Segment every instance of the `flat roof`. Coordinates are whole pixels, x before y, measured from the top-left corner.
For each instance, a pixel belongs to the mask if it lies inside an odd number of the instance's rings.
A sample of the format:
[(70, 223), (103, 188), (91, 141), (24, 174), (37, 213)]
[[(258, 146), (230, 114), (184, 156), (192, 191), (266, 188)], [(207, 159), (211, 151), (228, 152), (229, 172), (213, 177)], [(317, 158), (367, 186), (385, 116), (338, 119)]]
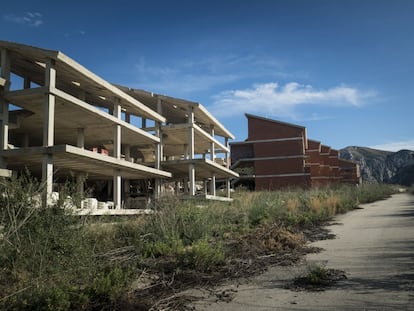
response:
[[(209, 113), (207, 109), (203, 105), (199, 103), (160, 94), (156, 94), (145, 90), (129, 88), (125, 86), (115, 85), (119, 88), (160, 114), (166, 118), (166, 123), (178, 124), (187, 123), (188, 114), (191, 109), (194, 112), (196, 124), (208, 132), (210, 131), (211, 126), (214, 126), (215, 134), (226, 138), (234, 139), (234, 135), (227, 130), (213, 115)], [(158, 111), (158, 99), (161, 99), (161, 111)]]

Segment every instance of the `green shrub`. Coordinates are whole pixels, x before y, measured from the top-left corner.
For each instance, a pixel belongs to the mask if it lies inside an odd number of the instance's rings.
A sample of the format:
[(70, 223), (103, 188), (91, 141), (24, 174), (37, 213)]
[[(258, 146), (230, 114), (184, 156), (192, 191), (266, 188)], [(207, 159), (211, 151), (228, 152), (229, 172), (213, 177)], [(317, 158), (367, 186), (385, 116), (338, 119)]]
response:
[(370, 203), (375, 201), (378, 200), (384, 199), (395, 193), (396, 191), (393, 185), (378, 183), (364, 183), (357, 188), (358, 200), (359, 203)]
[(327, 270), (323, 267), (317, 265), (313, 265), (309, 267), (308, 266), (308, 271), (305, 277), (309, 285), (321, 285), (325, 283), (327, 278)]
[[(190, 268), (202, 272), (211, 272), (226, 261), (225, 239), (239, 238), (260, 228), (265, 231), (275, 224), (277, 228), (296, 230), (300, 226), (318, 223), (339, 213), (355, 208), (358, 204), (386, 197), (394, 191), (391, 186), (366, 184), (358, 187), (342, 186), (319, 189), (257, 192), (236, 192), (233, 203), (194, 201), (181, 201), (174, 197), (165, 197), (154, 204), (154, 213), (146, 216), (92, 219), (73, 215), (65, 200), (70, 196), (75, 203), (79, 198), (72, 183), (65, 184), (55, 206), (44, 208), (40, 207), (39, 200), (43, 186), (28, 174), (0, 180), (0, 309), (9, 310), (80, 310), (112, 308), (133, 279), (135, 267), (166, 273), (182, 268)], [(323, 277), (323, 270), (310, 273), (316, 282)]]
[(215, 267), (223, 263), (225, 259), (224, 251), (222, 243), (216, 242), (213, 244), (206, 240), (205, 238), (194, 243), (187, 249), (183, 255), (183, 259), (185, 263), (196, 270), (205, 272), (211, 270)]
[(108, 310), (110, 305), (115, 303), (122, 293), (122, 289), (124, 289), (131, 277), (131, 272), (127, 269), (114, 266), (106, 271), (100, 272), (93, 280), (89, 286), (85, 289), (88, 299), (92, 302), (90, 302), (94, 307), (94, 309), (101, 309), (104, 307)]

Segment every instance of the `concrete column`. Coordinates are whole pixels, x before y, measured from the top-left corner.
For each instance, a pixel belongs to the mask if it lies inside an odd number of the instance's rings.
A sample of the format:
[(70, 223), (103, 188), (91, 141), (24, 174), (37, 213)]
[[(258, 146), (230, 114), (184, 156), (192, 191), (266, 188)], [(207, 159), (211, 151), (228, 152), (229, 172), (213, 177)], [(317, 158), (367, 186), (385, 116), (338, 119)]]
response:
[(77, 191), (81, 199), (82, 198), (84, 197), (84, 182), (85, 178), (84, 175), (80, 174), (76, 175), (76, 181)]
[(53, 192), (53, 159), (52, 155), (48, 154), (43, 155), (42, 166), (42, 180), (45, 185), (45, 189), (42, 194), (42, 203), (43, 207), (47, 207), (51, 204), (50, 200), (52, 192)]
[(191, 109), (188, 114), (189, 133), (188, 134), (188, 147), (189, 159), (194, 159), (194, 113), (192, 109)]
[[(188, 141), (188, 158), (190, 159), (194, 159), (194, 113), (192, 108), (188, 113), (188, 122), (189, 126)], [(195, 186), (195, 168), (194, 164), (190, 164), (188, 170), (189, 168), (189, 194), (190, 196), (194, 196), (196, 191)]]
[(121, 173), (120, 170), (116, 169), (115, 171), (114, 169), (113, 188), (113, 194), (114, 208), (117, 209), (121, 209), (122, 205), (122, 191), (121, 187), (122, 183)]
[(196, 191), (195, 186), (195, 168), (194, 164), (190, 164), (189, 167), (189, 194), (190, 196), (194, 196)]
[(189, 192), (189, 188), (188, 186), (189, 180), (187, 177), (183, 179), (183, 186), (184, 194), (188, 194)]
[(185, 144), (184, 147), (184, 159), (189, 159), (189, 149), (188, 144)]
[(124, 153), (126, 162), (127, 161), (131, 161), (131, 157), (130, 153), (131, 147), (129, 144), (126, 144), (122, 147), (124, 147)]
[(78, 128), (77, 131), (77, 147), (84, 149), (85, 138), (84, 133), (84, 128)]
[[(161, 123), (157, 121), (155, 125), (156, 129), (155, 135), (160, 138), (160, 142), (155, 145), (155, 165), (154, 167), (159, 170), (161, 169), (161, 160), (163, 156), (162, 153), (162, 138)], [(155, 180), (155, 184), (154, 195), (157, 200), (160, 196), (161, 194), (161, 183), (162, 183), (160, 178), (156, 178)]]
[[(82, 174), (78, 174), (77, 176), (76, 174), (76, 180), (77, 190), (80, 198), (84, 198), (84, 184), (86, 177), (86, 176)], [(83, 128), (78, 128), (77, 131), (77, 147), (84, 149), (85, 147), (85, 129)], [(86, 101), (86, 95), (85, 90), (81, 89), (78, 96), (80, 100), (85, 101)]]
[[(230, 198), (231, 196), (231, 188), (230, 179), (226, 179), (226, 189), (227, 197)], [(230, 155), (230, 154), (227, 150), (225, 153), (226, 168), (229, 169), (230, 167), (230, 160), (231, 162)], [(225, 137), (225, 146), (226, 146), (228, 150), (230, 150), (229, 139), (228, 137)]]
[[(128, 179), (124, 179), (123, 186), (124, 196), (124, 200), (126, 200), (130, 195), (130, 180)], [(129, 144), (125, 144), (127, 145), (124, 145), (124, 150), (125, 160), (127, 161), (131, 161), (130, 150), (131, 150), (131, 146)]]
[[(226, 168), (230, 169), (230, 154), (227, 150), (225, 153)], [(225, 146), (226, 146), (228, 150), (230, 150), (229, 139), (227, 136), (225, 139)]]
[[(210, 194), (213, 196), (217, 195), (216, 194), (216, 177), (214, 173), (212, 173), (210, 187)], [(215, 162), (215, 144), (213, 139), (210, 144), (210, 160), (214, 162)], [(211, 126), (210, 134), (213, 138), (215, 137), (215, 133), (214, 126)]]
[[(211, 161), (213, 161), (214, 163), (215, 157), (215, 145), (214, 141), (211, 141), (210, 144), (210, 157)], [(215, 134), (214, 126), (212, 126), (210, 131), (210, 135), (214, 138)]]
[(180, 194), (180, 183), (179, 181), (175, 181), (175, 194), (178, 195)]
[[(122, 206), (122, 191), (121, 186), (122, 184), (121, 171), (115, 168), (113, 178), (113, 194), (114, 208), (119, 210)], [(121, 159), (121, 127), (119, 124), (115, 124), (114, 127), (113, 152), (113, 156), (117, 159)], [(121, 119), (121, 106), (118, 99), (114, 102), (113, 114), (116, 118)]]
[[(43, 128), (43, 147), (52, 147), (54, 144), (54, 133), (55, 111), (55, 96), (48, 92), (45, 94), (43, 114), (44, 119)], [(53, 158), (51, 154), (44, 154), (42, 164), (42, 181), (45, 185), (45, 190), (43, 193), (43, 206), (48, 206), (50, 203), (50, 199), (53, 189)], [(45, 79), (45, 86), (50, 90), (55, 87), (56, 83), (56, 72), (54, 60), (50, 60), (46, 62)]]
[(216, 196), (216, 177), (213, 173), (211, 177), (210, 188), (210, 193), (212, 196)]
[(29, 89), (31, 86), (31, 82), (29, 78), (27, 77), (25, 77), (24, 80), (24, 89)]
[(231, 196), (231, 188), (230, 179), (226, 179), (226, 195), (229, 199)]
[[(9, 103), (1, 95), (0, 98), (1, 120), (1, 150), (7, 150), (8, 146), (9, 118)], [(4, 92), (9, 91), (10, 79), (10, 58), (6, 49), (1, 50), (0, 77), (6, 80), (6, 84), (4, 86)], [(5, 162), (1, 166), (5, 168)]]
[[(114, 128), (114, 136), (113, 140), (114, 154), (113, 156), (118, 159), (120, 159), (121, 155), (121, 125), (115, 123)], [(113, 114), (116, 118), (121, 119), (121, 106), (118, 99), (114, 104)]]
[[(43, 110), (44, 115), (43, 134), (43, 147), (50, 146), (54, 146), (54, 126), (55, 100), (55, 96), (48, 92), (45, 96), (44, 107), (44, 112)], [(46, 70), (45, 85), (50, 89), (55, 87), (56, 83), (56, 70), (54, 67), (54, 62), (55, 61), (51, 60), (46, 63)]]

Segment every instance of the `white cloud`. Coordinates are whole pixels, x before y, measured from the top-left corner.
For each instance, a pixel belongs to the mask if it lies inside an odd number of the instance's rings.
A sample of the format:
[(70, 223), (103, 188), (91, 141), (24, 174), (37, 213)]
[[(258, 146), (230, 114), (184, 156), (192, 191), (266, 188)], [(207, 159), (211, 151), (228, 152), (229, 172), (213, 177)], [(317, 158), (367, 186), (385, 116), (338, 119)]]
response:
[(370, 146), (370, 148), (381, 150), (391, 151), (395, 152), (404, 149), (413, 150), (414, 152), (414, 139), (410, 140), (402, 141), (386, 143), (378, 145)]
[(243, 113), (257, 113), (276, 116), (284, 116), (293, 117), (297, 106), (303, 105), (352, 106), (358, 106), (362, 104), (364, 99), (376, 95), (372, 92), (363, 92), (358, 89), (346, 86), (337, 86), (329, 89), (321, 90), (317, 90), (309, 85), (302, 85), (296, 82), (288, 83), (281, 87), (275, 82), (270, 83), (256, 84), (253, 88), (238, 90), (224, 91), (215, 96), (213, 104), (210, 108), (212, 112), (222, 117), (230, 116)]
[(3, 19), (6, 21), (18, 24), (26, 25), (32, 27), (38, 27), (43, 24), (42, 14), (38, 12), (27, 12), (23, 15), (7, 14), (3, 15)]

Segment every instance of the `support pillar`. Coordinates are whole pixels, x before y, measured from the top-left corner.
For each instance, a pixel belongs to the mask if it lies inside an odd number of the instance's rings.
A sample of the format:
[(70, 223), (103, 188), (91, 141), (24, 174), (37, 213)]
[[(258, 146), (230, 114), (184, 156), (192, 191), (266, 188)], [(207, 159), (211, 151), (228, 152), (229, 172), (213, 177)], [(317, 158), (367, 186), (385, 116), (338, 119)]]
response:
[[(113, 200), (115, 209), (120, 209), (122, 205), (122, 192), (121, 186), (122, 182), (121, 173), (119, 169), (115, 169), (113, 177)], [(121, 125), (115, 123), (113, 133), (114, 131), (113, 148), (114, 146), (113, 153), (113, 157), (119, 160), (121, 157)], [(118, 99), (114, 102), (113, 114), (116, 118), (121, 119), (121, 106)]]
[[(156, 131), (155, 135), (161, 140), (156, 144), (155, 149), (155, 169), (161, 170), (161, 160), (163, 156), (162, 153), (162, 137), (161, 124), (160, 122), (156, 122), (155, 127), (156, 125)], [(155, 184), (154, 195), (156, 199), (159, 199), (161, 195), (161, 185), (162, 183), (161, 178), (155, 178)], [(157, 100), (160, 101), (160, 99)]]
[[(210, 160), (213, 162), (215, 162), (215, 145), (214, 141), (215, 133), (214, 126), (211, 126), (211, 129), (210, 134), (213, 138), (213, 139), (210, 144)], [(213, 171), (211, 178), (210, 189), (210, 193), (212, 196), (216, 196), (216, 177)]]
[(212, 196), (216, 196), (216, 177), (213, 172), (211, 177), (210, 188), (210, 193)]
[[(45, 96), (43, 110), (44, 123), (43, 124), (43, 147), (52, 147), (54, 144), (54, 133), (55, 111), (55, 96), (50, 93), (50, 90), (55, 87), (56, 83), (56, 77), (55, 60), (50, 60), (46, 62), (45, 81), (45, 86), (48, 88), (49, 92), (47, 92)], [(44, 206), (48, 206), (50, 203), (50, 198), (52, 194), (53, 188), (53, 158), (52, 154), (45, 153), (43, 156), (42, 167), (42, 181), (45, 185), (45, 189), (42, 200)]]
[[(226, 194), (229, 199), (231, 196), (231, 189), (230, 178), (226, 179)], [(230, 169), (230, 164), (231, 160), (230, 158), (229, 151), (227, 151), (225, 152), (225, 156), (226, 168), (229, 169)], [(225, 137), (225, 145), (227, 149), (228, 150), (230, 150), (229, 139), (228, 137)]]
[(84, 128), (78, 128), (77, 131), (77, 147), (84, 149), (85, 143), (85, 141)]
[(42, 164), (42, 182), (44, 183), (45, 187), (44, 191), (43, 192), (42, 203), (43, 207), (47, 207), (47, 206), (51, 205), (51, 197), (53, 190), (53, 159), (52, 155), (48, 154), (44, 154), (46, 155), (43, 155)]
[(229, 199), (231, 196), (231, 188), (230, 179), (226, 179), (226, 195)]
[(175, 195), (179, 196), (178, 195), (180, 194), (180, 183), (179, 181), (175, 181)]
[[(130, 180), (128, 179), (124, 179), (123, 186), (124, 198), (125, 202), (130, 196)], [(124, 150), (125, 160), (131, 162), (131, 157), (130, 153), (131, 147), (129, 144), (125, 144), (127, 145), (124, 145)], [(128, 206), (130, 205), (126, 204), (124, 204)]]
[(27, 77), (25, 77), (24, 80), (24, 89), (29, 89), (31, 86), (31, 82), (29, 78)]
[[(2, 94), (0, 94), (1, 123), (1, 150), (7, 150), (8, 146), (9, 119), (9, 103), (4, 99), (3, 94), (9, 91), (10, 79), (10, 59), (7, 50), (3, 49), (0, 54), (1, 58), (0, 65), (1, 66), (0, 70), (0, 77), (6, 81), (2, 91), (0, 90)], [(4, 160), (0, 161), (3, 162), (1, 166), (6, 169), (6, 164)]]
[(113, 197), (114, 204), (114, 208), (117, 209), (121, 209), (122, 205), (122, 198), (121, 194), (122, 190), (122, 186), (121, 188), (122, 182), (121, 173), (119, 169), (115, 169), (114, 171), (113, 184), (113, 193), (114, 199)]
[(85, 179), (84, 175), (80, 174), (77, 174), (76, 177), (76, 182), (77, 192), (80, 198), (83, 198), (84, 196), (84, 183)]
[[(162, 139), (162, 126), (161, 122), (155, 122), (155, 136), (159, 138), (159, 142), (155, 145), (155, 166), (154, 164), (155, 169), (160, 170), (161, 168), (161, 162), (163, 158)], [(159, 199), (161, 195), (162, 187), (162, 182), (161, 178), (155, 178), (154, 193), (154, 195), (155, 199)], [(162, 102), (160, 98), (157, 98), (157, 113), (161, 115), (162, 115)]]
[[(194, 113), (192, 107), (188, 114), (189, 133), (188, 136), (188, 157), (190, 160), (194, 159)], [(194, 196), (196, 191), (195, 186), (195, 167), (193, 163), (192, 162), (189, 166), (189, 176), (188, 174), (189, 182), (189, 194), (190, 196)]]
[(189, 167), (189, 194), (190, 196), (194, 196), (196, 192), (195, 185), (195, 168), (194, 164), (190, 164)]

